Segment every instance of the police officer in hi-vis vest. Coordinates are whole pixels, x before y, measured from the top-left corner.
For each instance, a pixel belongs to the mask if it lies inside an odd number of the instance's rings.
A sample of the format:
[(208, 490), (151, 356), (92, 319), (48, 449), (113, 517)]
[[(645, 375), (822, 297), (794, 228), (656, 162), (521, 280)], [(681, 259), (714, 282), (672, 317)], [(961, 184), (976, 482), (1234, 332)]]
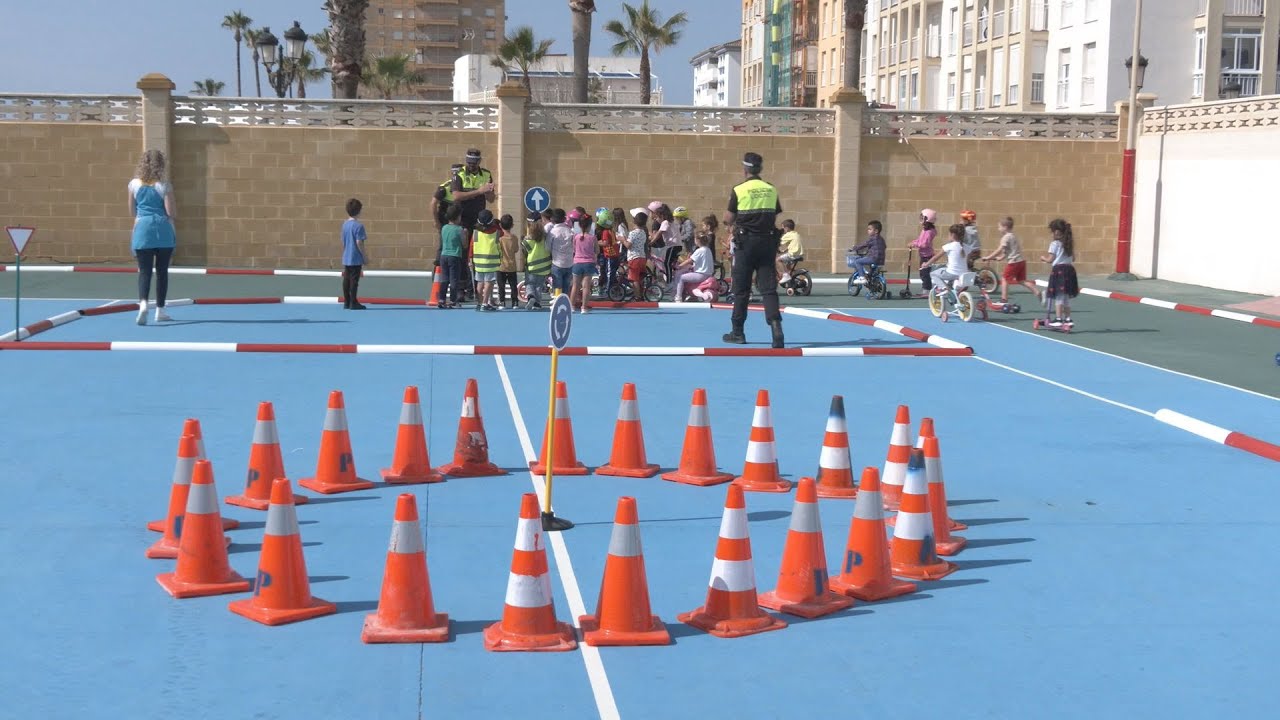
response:
[(466, 151), (465, 166), (454, 177), (451, 188), (454, 202), (458, 203), (461, 210), (461, 223), (465, 237), (469, 242), (479, 213), (486, 208), (486, 202), (494, 202), (496, 198), (495, 185), (492, 175), (488, 169), (480, 167), (481, 154), (478, 149), (473, 148)]
[(436, 229), (436, 241), (437, 249), (435, 257), (435, 266), (440, 267), (441, 243), (441, 232), (447, 223), (446, 214), (454, 199), (452, 192), (452, 185), (457, 174), (464, 166), (460, 162), (451, 165), (448, 179), (438, 185), (432, 197), (430, 211), (435, 221)]
[(753, 273), (758, 288), (762, 295), (766, 321), (771, 328), (773, 348), (784, 348), (784, 338), (777, 294), (777, 281), (775, 264), (780, 238), (776, 225), (776, 219), (782, 208), (776, 188), (759, 177), (763, 167), (763, 156), (749, 151), (743, 158), (745, 181), (733, 187), (724, 221), (730, 227), (736, 244), (732, 272), (734, 303), (731, 319), (731, 332), (722, 336), (725, 343), (746, 344), (744, 329)]

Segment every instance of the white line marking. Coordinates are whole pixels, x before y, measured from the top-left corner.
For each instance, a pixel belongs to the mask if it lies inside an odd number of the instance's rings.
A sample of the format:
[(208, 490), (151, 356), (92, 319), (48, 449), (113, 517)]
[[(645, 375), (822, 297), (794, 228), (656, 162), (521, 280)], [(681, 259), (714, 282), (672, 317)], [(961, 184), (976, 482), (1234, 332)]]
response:
[(1170, 369), (1073, 343), (1003, 324), (993, 323), (988, 323), (989, 326), (1015, 332), (1035, 338), (1039, 340), (1057, 343), (1157, 370), (1252, 395), (1261, 398), (1280, 402), (1280, 398), (1199, 376)]
[[(609, 720), (620, 718), (615, 699), (598, 649), (580, 641), (579, 646), (600, 717)], [(562, 532), (547, 533), (555, 556), (557, 570), (567, 597), (572, 624), (577, 628), (579, 616), (587, 613)], [(502, 356), (494, 357), (525, 459), (530, 462), (537, 459), (533, 446), (515, 396)], [(542, 478), (536, 477), (530, 471), (530, 480), (542, 503), (544, 490)]]
[(1116, 401), (1040, 376), (1011, 367), (980, 356), (972, 356), (977, 360), (1029, 378), (1037, 380), (1071, 392), (1143, 415), (1154, 418), (1155, 413)]

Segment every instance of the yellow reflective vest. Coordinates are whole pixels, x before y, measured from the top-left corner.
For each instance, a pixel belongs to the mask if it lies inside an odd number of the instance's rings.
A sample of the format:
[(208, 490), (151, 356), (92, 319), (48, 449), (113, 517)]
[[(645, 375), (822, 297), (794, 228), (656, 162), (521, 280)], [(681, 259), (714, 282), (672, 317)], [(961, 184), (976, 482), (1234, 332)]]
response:
[(480, 273), (497, 272), (501, 260), (500, 249), (496, 233), (488, 233), (476, 228), (473, 238), (473, 254), (472, 259), (475, 272)]

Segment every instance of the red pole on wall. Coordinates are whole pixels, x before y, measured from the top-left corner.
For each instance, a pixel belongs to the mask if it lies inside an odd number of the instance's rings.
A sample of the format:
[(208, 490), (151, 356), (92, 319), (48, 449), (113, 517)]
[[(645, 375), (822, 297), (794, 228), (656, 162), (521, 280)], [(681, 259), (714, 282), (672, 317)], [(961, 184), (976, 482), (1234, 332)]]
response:
[(1121, 191), (1120, 212), (1116, 250), (1115, 274), (1130, 274), (1130, 259), (1132, 239), (1132, 228), (1134, 196), (1136, 150), (1128, 147), (1123, 154), (1122, 184)]
[(1129, 64), (1129, 98), (1125, 148), (1123, 158), (1120, 212), (1116, 250), (1115, 272), (1110, 278), (1129, 280), (1137, 279), (1130, 273), (1134, 196), (1137, 128), (1138, 107), (1137, 96), (1140, 85), (1139, 77), (1144, 74), (1142, 66), (1145, 62), (1140, 53), (1141, 22), (1143, 0), (1136, 0), (1135, 11), (1132, 55)]

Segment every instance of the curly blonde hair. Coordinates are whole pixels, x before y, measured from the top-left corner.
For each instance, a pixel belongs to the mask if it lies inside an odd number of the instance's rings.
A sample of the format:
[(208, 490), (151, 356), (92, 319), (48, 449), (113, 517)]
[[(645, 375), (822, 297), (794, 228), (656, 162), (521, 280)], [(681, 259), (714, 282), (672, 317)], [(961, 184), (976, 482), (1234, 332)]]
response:
[(152, 149), (144, 152), (140, 158), (134, 175), (144, 183), (153, 183), (162, 181), (165, 177), (166, 163), (164, 153), (159, 150)]

